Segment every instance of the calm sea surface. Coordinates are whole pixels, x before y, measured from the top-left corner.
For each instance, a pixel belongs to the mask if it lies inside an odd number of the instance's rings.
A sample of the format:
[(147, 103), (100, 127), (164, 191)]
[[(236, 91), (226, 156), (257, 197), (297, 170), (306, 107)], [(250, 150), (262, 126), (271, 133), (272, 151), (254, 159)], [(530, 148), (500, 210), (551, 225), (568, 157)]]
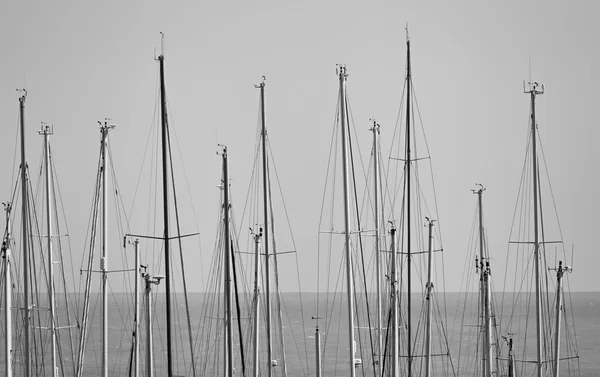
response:
[[(320, 316), (328, 298), (326, 294), (303, 294), (301, 304), (297, 294), (287, 293), (282, 295), (284, 302), (282, 310), (283, 333), (285, 341), (287, 371), (289, 376), (315, 376), (315, 321), (310, 317), (317, 316), (316, 305), (320, 306)], [(581, 377), (600, 376), (600, 292), (572, 294), (573, 311)], [(130, 296), (123, 294), (115, 294), (109, 300), (108, 345), (109, 376), (127, 376), (132, 362), (133, 316), (133, 302)], [(222, 318), (203, 318), (203, 303), (208, 295), (193, 292), (189, 298), (192, 332), (191, 342), (194, 343), (197, 375), (202, 376), (222, 375), (223, 351), (222, 335), (207, 330), (206, 321), (214, 322), (213, 329), (222, 326)], [(328, 327), (325, 320), (320, 321), (322, 351), (325, 376), (348, 376), (348, 353), (347, 320), (343, 310), (338, 309), (330, 314), (333, 319)], [(189, 352), (190, 339), (184, 331), (187, 327), (183, 297), (179, 294), (175, 301), (173, 328), (175, 334), (173, 366), (175, 375), (192, 375)], [(90, 305), (92, 322), (85, 354), (85, 376), (99, 376), (101, 369), (101, 346), (100, 307), (98, 298), (94, 297)], [(164, 319), (164, 301), (159, 293), (154, 300), (153, 323), (155, 363), (155, 376), (166, 376), (166, 349)], [(71, 376), (77, 351), (74, 347), (71, 351), (70, 331), (73, 338), (72, 344), (77, 344), (77, 329), (59, 329), (61, 362), (59, 366), (60, 375)], [(450, 352), (454, 360), (460, 341), (456, 330), (458, 302), (458, 293), (447, 293), (447, 329)], [(51, 375), (49, 364), (49, 343), (43, 330), (33, 329), (36, 335), (34, 356), (36, 375)], [(146, 373), (146, 317), (142, 309), (141, 318), (141, 373)], [(241, 302), (240, 323), (243, 329), (242, 336), (250, 339), (249, 307), (246, 302)], [(15, 338), (15, 375), (22, 375), (22, 343)], [(241, 376), (242, 372), (239, 350), (240, 345), (237, 324), (233, 329), (237, 355), (235, 361), (236, 375)], [(273, 344), (273, 358), (278, 364), (273, 375), (280, 376), (282, 362), (278, 345)], [(368, 364), (357, 369), (357, 375), (372, 375), (372, 369)], [(370, 341), (364, 328), (357, 328), (361, 343)], [(44, 327), (44, 314), (33, 315), (37, 327)], [(246, 364), (252, 365), (248, 352), (249, 346), (244, 339)], [(0, 356), (1, 374), (4, 375), (4, 357)], [(338, 296), (338, 308), (345, 306), (342, 296)], [(3, 329), (1, 349), (3, 356), (5, 334)], [(65, 318), (60, 318), (60, 326), (66, 326)], [(267, 360), (265, 352), (261, 351), (261, 360)], [(260, 330), (262, 334), (267, 333), (264, 323)], [(266, 366), (262, 365), (261, 373), (266, 376)], [(22, 335), (22, 329), (17, 325), (17, 334)]]

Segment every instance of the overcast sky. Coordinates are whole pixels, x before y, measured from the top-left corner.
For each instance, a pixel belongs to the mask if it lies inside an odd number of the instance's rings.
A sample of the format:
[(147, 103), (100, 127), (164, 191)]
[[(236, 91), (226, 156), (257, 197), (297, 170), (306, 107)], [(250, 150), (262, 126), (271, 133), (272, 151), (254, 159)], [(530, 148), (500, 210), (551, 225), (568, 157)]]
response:
[[(336, 63), (346, 63), (349, 73), (348, 86), (353, 115), (364, 157), (370, 149), (369, 117), (376, 118), (382, 126), (382, 136), (393, 130), (400, 104), (405, 68), (405, 24), (409, 24), (413, 55), (413, 80), (432, 156), (445, 249), (447, 290), (459, 290), (475, 200), (470, 190), (476, 181), (486, 185), (485, 216), (491, 254), (505, 252), (524, 158), (530, 97), (523, 94), (523, 81), (529, 78), (529, 62), (533, 79), (545, 85), (546, 93), (538, 99), (538, 122), (567, 249), (575, 245), (574, 271), (571, 277), (572, 291), (600, 291), (596, 268), (600, 263), (596, 239), (600, 210), (597, 195), (599, 155), (595, 144), (600, 138), (596, 108), (600, 84), (598, 43), (600, 4), (594, 1), (506, 1), (496, 6), (477, 1), (433, 2), (325, 1), (258, 1), (246, 2), (195, 1), (7, 2), (2, 5), (0, 27), (3, 42), (0, 75), (0, 117), (3, 145), (0, 149), (0, 198), (9, 200), (18, 117), (18, 88), (27, 88), (27, 149), (29, 166), (38, 166), (42, 140), (36, 133), (42, 121), (55, 126), (52, 143), (75, 255), (82, 250), (96, 172), (99, 142), (97, 121), (109, 116), (118, 126), (110, 135), (121, 193), (126, 201), (133, 198), (149, 131), (155, 114), (158, 66), (153, 57), (160, 48), (160, 32), (165, 32), (166, 80), (171, 119), (187, 175), (195, 214), (184, 210), (182, 233), (201, 231), (201, 254), (195, 251), (186, 256), (186, 266), (204, 266), (202, 275), (194, 274), (189, 278), (190, 290), (201, 292), (216, 233), (221, 159), (215, 154), (217, 142), (229, 146), (233, 202), (242, 207), (251, 171), (258, 110), (258, 91), (253, 87), (266, 75), (267, 125), (299, 253), (303, 290), (316, 291), (315, 279), (308, 278), (315, 256), (319, 213), (337, 93)], [(282, 282), (282, 290), (294, 290), (294, 282)], [(188, 193), (181, 175), (182, 198)], [(383, 141), (386, 156), (390, 141)]]

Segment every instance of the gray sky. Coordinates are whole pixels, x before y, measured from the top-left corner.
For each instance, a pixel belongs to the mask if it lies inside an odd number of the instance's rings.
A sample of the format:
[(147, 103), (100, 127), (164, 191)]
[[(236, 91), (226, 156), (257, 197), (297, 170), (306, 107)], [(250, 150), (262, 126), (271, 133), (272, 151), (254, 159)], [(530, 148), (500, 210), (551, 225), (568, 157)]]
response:
[[(56, 126), (52, 142), (75, 253), (80, 252), (88, 218), (97, 163), (99, 137), (96, 121), (109, 117), (120, 126), (110, 134), (119, 182), (125, 201), (132, 198), (155, 108), (158, 65), (153, 59), (154, 49), (160, 49), (160, 30), (166, 34), (166, 79), (169, 105), (187, 175), (198, 224), (190, 213), (185, 214), (183, 232), (201, 231), (202, 260), (196, 252), (186, 257), (186, 264), (208, 266), (214, 243), (221, 159), (215, 154), (217, 141), (229, 147), (234, 204), (241, 210), (250, 174), (258, 110), (258, 91), (253, 87), (266, 75), (267, 125), (299, 251), (300, 270), (307, 275), (315, 256), (317, 226), (337, 93), (336, 62), (348, 65), (350, 101), (364, 156), (368, 154), (371, 138), (368, 119), (374, 116), (382, 126), (382, 135), (394, 131), (405, 71), (405, 24), (409, 23), (413, 55), (413, 80), (431, 151), (444, 239), (447, 290), (458, 291), (476, 197), (469, 191), (477, 181), (487, 186), (485, 215), (491, 252), (504, 255), (524, 157), (529, 99), (523, 92), (522, 81), (528, 79), (530, 58), (533, 79), (546, 85), (546, 94), (538, 99), (538, 121), (567, 249), (574, 243), (576, 252), (571, 282), (573, 291), (600, 290), (595, 268), (600, 262), (595, 240), (600, 202), (595, 195), (600, 159), (593, 143), (599, 139), (594, 100), (600, 83), (598, 42), (600, 4), (593, 1), (557, 2), (504, 1), (501, 7), (474, 1), (424, 3), (340, 1), (266, 2), (188, 2), (119, 1), (89, 2), (5, 2), (0, 13), (0, 32), (3, 37), (0, 77), (0, 120), (4, 133), (0, 168), (2, 201), (8, 200), (17, 125), (18, 103), (15, 88), (27, 88), (27, 150), (30, 167), (38, 166), (42, 140), (36, 133), (42, 120)], [(202, 290), (202, 279), (198, 274), (189, 278), (192, 291)], [(315, 279), (303, 278), (303, 290), (316, 291)], [(282, 282), (282, 290), (293, 290), (296, 282)], [(188, 195), (180, 174), (182, 196)], [(390, 142), (383, 141), (385, 156)]]

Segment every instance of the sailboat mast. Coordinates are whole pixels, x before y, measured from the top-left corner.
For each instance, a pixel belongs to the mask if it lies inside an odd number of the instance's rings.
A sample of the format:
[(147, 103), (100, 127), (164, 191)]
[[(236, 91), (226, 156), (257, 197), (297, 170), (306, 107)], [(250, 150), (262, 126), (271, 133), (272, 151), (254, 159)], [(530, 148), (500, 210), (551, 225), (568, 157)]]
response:
[(154, 375), (153, 334), (152, 329), (152, 284), (158, 285), (160, 281), (160, 277), (153, 277), (147, 272), (143, 272), (142, 277), (145, 283), (146, 309), (146, 361), (147, 365), (146, 367), (147, 377), (153, 377)]
[(553, 361), (554, 372), (553, 377), (559, 377), (559, 370), (560, 348), (560, 327), (562, 308), (562, 279), (565, 272), (570, 271), (570, 267), (568, 266), (563, 267), (562, 262), (563, 261), (559, 261), (559, 265), (557, 271), (557, 293), (555, 319), (555, 331), (554, 354), (554, 363)]
[(46, 211), (47, 231), (48, 285), (50, 324), (49, 328), (51, 340), (51, 351), (52, 375), (57, 377), (58, 373), (56, 361), (56, 337), (55, 314), (55, 306), (53, 268), (52, 237), (52, 211), (51, 198), (50, 175), (50, 159), (49, 136), (54, 133), (48, 125), (42, 125), (42, 129), (39, 133), (44, 136), (44, 159), (45, 181)]
[(231, 272), (231, 263), (230, 259), (231, 255), (230, 245), (229, 212), (229, 197), (228, 170), (227, 151), (225, 146), (222, 153), (223, 165), (224, 213), (225, 241), (224, 270), (225, 302), (225, 328), (226, 332), (225, 341), (225, 377), (233, 377), (233, 355), (232, 322)]
[(24, 111), (25, 107), (26, 91), (19, 99), (20, 105), (20, 119), (21, 141), (21, 180), (22, 202), (22, 225), (23, 259), (22, 263), (23, 267), (24, 291), (24, 349), (25, 377), (31, 377), (30, 344), (30, 319), (29, 296), (29, 267), (28, 228), (28, 208), (27, 185), (25, 151), (25, 128)]
[(483, 342), (485, 349), (483, 354), (485, 359), (486, 364), (485, 367), (486, 377), (492, 377), (492, 352), (491, 354), (492, 347), (491, 320), (491, 298), (490, 275), (490, 267), (489, 258), (486, 259), (484, 265), (484, 231), (482, 209), (482, 193), (484, 189), (482, 186), (479, 195), (479, 211), (480, 233), (480, 248), (482, 268), (482, 273), (484, 293), (483, 297), (484, 303), (484, 311), (483, 313), (485, 322), (484, 326), (485, 332), (485, 337)]
[(321, 357), (320, 336), (320, 331), (317, 323), (315, 334), (315, 351), (316, 377), (321, 377)]
[(411, 320), (412, 316), (411, 311), (411, 236), (411, 167), (410, 129), (411, 127), (410, 121), (411, 73), (410, 50), (410, 40), (407, 39), (407, 64), (406, 95), (407, 99), (406, 110), (406, 146), (405, 167), (404, 171), (406, 184), (405, 188), (406, 196), (406, 220), (407, 274), (407, 293), (408, 297), (407, 302), (407, 347), (408, 377), (412, 377), (412, 353), (411, 334), (412, 324)]
[(4, 278), (4, 310), (5, 332), (5, 373), (6, 377), (12, 377), (12, 314), (11, 310), (12, 306), (12, 286), (11, 263), (11, 254), (10, 241), (11, 237), (10, 218), (10, 212), (12, 208), (11, 203), (9, 202), (4, 204), (6, 215), (6, 235), (2, 245), (2, 256), (4, 260), (4, 269), (5, 273)]
[(379, 180), (378, 147), (377, 138), (380, 126), (374, 121), (371, 130), (373, 133), (373, 145), (374, 193), (374, 214), (375, 236), (376, 275), (377, 287), (376, 285), (377, 305), (377, 350), (378, 354), (376, 371), (377, 369), (377, 376), (382, 376), (382, 352), (383, 348), (382, 343), (382, 317), (381, 280), (381, 259), (380, 250), (379, 227), (379, 207), (378, 209)]
[(140, 325), (139, 321), (140, 315), (140, 304), (139, 300), (140, 280), (139, 271), (140, 267), (139, 252), (139, 240), (136, 239), (134, 242), (135, 262), (134, 267), (134, 271), (135, 281), (134, 285), (135, 295), (135, 309), (134, 316), (135, 314), (134, 325), (134, 377), (139, 377), (139, 370), (140, 360), (139, 356), (140, 350)]
[(102, 244), (100, 265), (102, 298), (102, 377), (108, 377), (108, 299), (107, 276), (107, 253), (108, 229), (107, 206), (107, 190), (106, 179), (107, 165), (106, 161), (107, 139), (110, 128), (106, 120), (105, 123), (101, 128), (101, 141), (102, 181), (102, 191), (101, 195), (102, 203), (101, 215), (102, 221)]
[(260, 249), (259, 247), (260, 243), (260, 239), (262, 235), (262, 228), (260, 234), (254, 234), (255, 248), (255, 276), (254, 299), (254, 320), (253, 324), (254, 328), (254, 337), (253, 372), (254, 377), (259, 377), (259, 325), (260, 291)]
[(162, 144), (162, 158), (163, 192), (164, 243), (165, 266), (166, 308), (167, 366), (168, 372), (167, 377), (173, 377), (171, 330), (172, 326), (171, 321), (171, 290), (170, 267), (169, 229), (169, 212), (168, 189), (168, 147), (167, 145), (168, 131), (165, 82), (164, 69), (164, 55), (162, 54), (158, 57), (160, 69), (161, 114)]
[(391, 277), (392, 284), (391, 289), (392, 298), (391, 302), (392, 308), (392, 326), (393, 330), (392, 351), (392, 372), (391, 377), (398, 377), (399, 373), (399, 342), (398, 319), (398, 301), (399, 289), (397, 269), (397, 256), (395, 240), (396, 240), (396, 230), (392, 224), (391, 233)]
[(347, 135), (346, 100), (346, 85), (347, 75), (345, 66), (339, 66), (340, 97), (340, 108), (342, 147), (343, 173), (344, 206), (345, 246), (346, 267), (347, 287), (348, 315), (349, 351), (350, 377), (355, 377), (354, 352), (354, 318), (353, 314), (354, 300), (353, 284), (352, 261), (352, 257), (350, 245), (350, 231), (349, 218), (350, 214), (349, 181), (349, 171), (347, 143), (347, 139), (350, 135)]
[(485, 293), (484, 270), (484, 261), (485, 263), (483, 246), (482, 225), (482, 189), (480, 186), (480, 190), (474, 191), (478, 196), (479, 227), (480, 243), (479, 257), (476, 260), (476, 270), (480, 272), (479, 287), (479, 303), (480, 317), (483, 322), (482, 326), (484, 334), (481, 344), (481, 376), (486, 377), (486, 359), (487, 355), (486, 350), (486, 341), (487, 337), (485, 333), (486, 326), (485, 325), (485, 319), (484, 315), (485, 311)]
[(537, 89), (539, 84), (530, 82), (531, 88), (528, 92), (531, 98), (531, 121), (532, 143), (532, 163), (533, 185), (534, 213), (534, 249), (536, 297), (536, 328), (537, 368), (537, 377), (542, 377), (542, 356), (541, 315), (541, 302), (540, 255), (539, 231), (538, 226), (539, 222), (538, 217), (538, 174), (536, 137), (535, 102), (536, 94), (543, 94), (543, 86), (541, 91)]
[(266, 328), (268, 341), (267, 344), (268, 369), (267, 376), (271, 377), (272, 373), (272, 328), (270, 282), (269, 253), (269, 226), (268, 209), (269, 205), (268, 198), (268, 185), (267, 166), (265, 112), (265, 104), (264, 97), (265, 81), (263, 76), (263, 80), (258, 86), (260, 89), (261, 126), (262, 161), (263, 175), (263, 228), (265, 240), (264, 244), (265, 256), (265, 296), (267, 309), (267, 324)]
[(428, 264), (426, 290), (426, 313), (425, 352), (425, 356), (426, 372), (425, 377), (431, 377), (431, 342), (432, 332), (431, 327), (432, 305), (432, 296), (433, 284), (431, 278), (432, 271), (433, 237), (433, 229), (435, 220), (427, 219), (428, 223)]
[(483, 377), (490, 377), (492, 372), (491, 347), (491, 332), (490, 309), (489, 274), (489, 262), (485, 254), (484, 240), (483, 209), (482, 198), (485, 188), (480, 184), (478, 189), (472, 191), (478, 195), (479, 241), (479, 256), (480, 280), (480, 296), (481, 314), (483, 322), (483, 332), (484, 334), (482, 342), (482, 368), (481, 372)]
[(485, 310), (484, 317), (485, 315), (486, 337), (486, 350), (487, 372), (487, 376), (491, 377), (493, 373), (492, 368), (492, 349), (491, 308), (491, 299), (490, 270), (490, 265), (489, 260), (486, 260), (485, 267), (484, 278), (485, 276)]

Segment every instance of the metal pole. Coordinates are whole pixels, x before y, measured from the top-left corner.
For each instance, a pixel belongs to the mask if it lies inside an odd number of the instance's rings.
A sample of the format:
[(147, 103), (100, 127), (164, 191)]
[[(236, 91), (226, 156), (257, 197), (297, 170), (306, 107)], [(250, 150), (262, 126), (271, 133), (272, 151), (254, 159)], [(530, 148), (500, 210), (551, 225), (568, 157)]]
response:
[(490, 274), (490, 265), (488, 261), (486, 261), (485, 268), (484, 276), (485, 292), (485, 315), (486, 337), (485, 341), (486, 345), (487, 376), (490, 377), (492, 376), (492, 342), (491, 319), (491, 297)]
[(254, 356), (253, 354), (254, 377), (258, 377), (259, 375), (259, 317), (260, 281), (260, 251), (259, 247), (260, 243), (260, 238), (262, 235), (262, 228), (260, 233), (254, 235), (255, 245), (255, 272), (254, 303)]
[(406, 113), (406, 146), (405, 169), (404, 173), (406, 178), (406, 184), (405, 189), (407, 201), (406, 212), (406, 228), (407, 280), (407, 347), (408, 377), (412, 377), (412, 356), (411, 333), (412, 324), (411, 301), (411, 269), (411, 204), (411, 171), (410, 125), (410, 118), (411, 76), (410, 53), (410, 41), (407, 39), (407, 63), (406, 96), (407, 100)]
[(134, 240), (135, 256), (134, 273), (135, 279), (135, 283), (134, 287), (135, 293), (135, 317), (134, 322), (135, 326), (134, 347), (134, 367), (135, 365), (134, 377), (139, 377), (139, 366), (140, 362), (139, 358), (140, 346), (139, 342), (140, 334), (140, 325), (139, 321), (140, 315), (139, 288), (140, 290), (139, 283), (140, 278), (139, 273), (140, 266), (139, 255), (139, 240)]
[(52, 241), (52, 219), (51, 215), (52, 211), (50, 179), (50, 163), (49, 136), (53, 133), (48, 125), (42, 125), (42, 129), (38, 133), (44, 136), (44, 159), (45, 181), (46, 212), (47, 230), (47, 249), (48, 267), (48, 288), (50, 320), (50, 324), (49, 328), (51, 341), (51, 350), (52, 376), (58, 376), (58, 370), (56, 360), (56, 338), (55, 315), (55, 300), (54, 293), (53, 264)]
[(225, 375), (229, 377), (233, 377), (233, 350), (232, 327), (232, 313), (231, 290), (231, 281), (230, 240), (229, 217), (229, 204), (228, 181), (228, 170), (227, 151), (225, 147), (224, 147), (222, 155), (223, 161), (224, 206), (225, 246), (224, 265), (225, 279), (225, 304), (226, 346), (226, 358), (227, 362)]
[(398, 285), (397, 262), (397, 256), (395, 240), (396, 236), (396, 230), (393, 225), (390, 231), (391, 235), (391, 252), (392, 256), (391, 267), (391, 292), (392, 298), (391, 302), (392, 308), (392, 326), (393, 330), (392, 357), (392, 372), (391, 377), (397, 377), (399, 374), (399, 344), (398, 321)]
[(382, 277), (381, 272), (381, 257), (379, 233), (379, 209), (378, 211), (379, 177), (378, 150), (377, 137), (379, 133), (379, 126), (374, 120), (372, 129), (373, 135), (373, 153), (374, 185), (374, 214), (375, 236), (376, 275), (377, 313), (377, 350), (378, 354), (376, 372), (377, 370), (377, 376), (382, 377), (382, 352), (383, 348), (382, 343), (382, 309), (381, 286), (381, 281)]
[(30, 319), (29, 296), (29, 258), (28, 239), (29, 235), (28, 226), (28, 196), (26, 172), (27, 167), (25, 157), (25, 129), (24, 112), (26, 95), (26, 91), (25, 94), (19, 98), (20, 106), (21, 151), (21, 174), (22, 208), (22, 227), (23, 257), (22, 264), (23, 268), (24, 304), (24, 360), (25, 377), (31, 377), (30, 342)]
[(480, 269), (480, 298), (483, 326), (482, 326), (484, 334), (482, 342), (482, 370), (481, 372), (483, 377), (490, 377), (492, 369), (491, 354), (491, 338), (489, 298), (489, 291), (488, 271), (489, 263), (486, 258), (484, 244), (484, 231), (483, 220), (482, 199), (483, 191), (486, 189), (481, 185), (479, 185), (479, 189), (472, 191), (478, 195), (479, 238), (480, 253), (479, 257)]
[(265, 239), (264, 245), (265, 255), (265, 296), (267, 309), (267, 324), (266, 328), (267, 336), (267, 346), (268, 368), (267, 376), (271, 377), (272, 373), (272, 330), (270, 281), (269, 250), (269, 222), (268, 209), (269, 205), (268, 190), (267, 161), (266, 144), (266, 128), (264, 91), (265, 89), (265, 79), (263, 76), (263, 81), (257, 86), (260, 90), (261, 125), (262, 162), (263, 176), (263, 227)]
[(537, 91), (537, 83), (533, 87), (529, 92), (531, 97), (531, 112), (532, 152), (533, 195), (534, 203), (534, 247), (536, 299), (536, 331), (537, 371), (537, 377), (542, 377), (542, 346), (541, 323), (541, 302), (540, 257), (539, 231), (538, 226), (538, 180), (537, 161), (536, 138), (535, 102), (536, 95), (542, 93)]
[(152, 328), (152, 306), (151, 283), (150, 276), (146, 273), (144, 277), (146, 288), (146, 296), (147, 304), (146, 311), (147, 311), (146, 315), (147, 325), (146, 323), (147, 337), (147, 377), (153, 377), (153, 351)]
[(432, 305), (432, 296), (433, 284), (431, 279), (432, 269), (432, 254), (433, 232), (434, 220), (427, 219), (428, 221), (428, 229), (429, 233), (428, 242), (428, 266), (426, 290), (426, 300), (427, 310), (426, 314), (425, 351), (425, 360), (426, 370), (425, 377), (431, 377), (431, 342), (432, 332), (431, 327)]
[(102, 245), (100, 265), (102, 293), (102, 377), (108, 377), (108, 299), (107, 276), (107, 239), (108, 229), (107, 206), (107, 194), (106, 175), (107, 163), (106, 158), (107, 140), (109, 129), (107, 122), (101, 128), (101, 133), (102, 145), (101, 149), (102, 171), (102, 237)]
[(12, 287), (11, 264), (11, 258), (10, 239), (11, 235), (10, 228), (10, 220), (11, 202), (5, 204), (6, 218), (6, 235), (2, 247), (4, 262), (4, 268), (5, 272), (4, 281), (4, 306), (5, 336), (5, 373), (6, 377), (12, 377), (12, 311)]
[(165, 259), (166, 311), (166, 329), (167, 357), (168, 377), (173, 377), (172, 353), (171, 334), (171, 300), (170, 261), (169, 234), (169, 219), (168, 184), (168, 155), (167, 136), (168, 130), (165, 83), (164, 70), (164, 55), (158, 56), (160, 71), (160, 80), (161, 102), (162, 156), (163, 200), (164, 243)]
[(487, 338), (486, 330), (487, 328), (485, 322), (485, 306), (486, 294), (485, 290), (484, 263), (482, 258), (478, 260), (480, 270), (479, 289), (479, 303), (481, 327), (479, 331), (483, 332), (483, 335), (481, 343), (481, 377), (487, 377), (487, 370), (486, 372), (487, 364), (487, 346), (486, 342)]
[(345, 87), (347, 75), (345, 66), (339, 66), (340, 95), (340, 108), (342, 147), (343, 173), (344, 207), (345, 241), (346, 270), (347, 284), (348, 318), (349, 344), (349, 353), (350, 377), (355, 377), (354, 352), (354, 320), (353, 311), (354, 301), (353, 284), (352, 257), (350, 245), (350, 231), (349, 218), (350, 214), (349, 181), (349, 173), (347, 143), (347, 139), (350, 135), (346, 135), (347, 131), (346, 106), (346, 89)]
[(514, 360), (513, 345), (513, 340), (511, 337), (509, 340), (509, 348), (508, 373), (508, 377), (516, 377), (516, 368)]
[(316, 358), (316, 377), (321, 377), (321, 357), (320, 336), (320, 331), (318, 325), (316, 327), (315, 334), (315, 338)]
[(569, 266), (562, 267), (562, 261), (559, 261), (559, 266), (557, 270), (557, 297), (556, 304), (555, 321), (554, 358), (553, 366), (554, 368), (554, 377), (559, 377), (559, 370), (560, 348), (560, 326), (562, 310), (562, 281), (563, 275), (565, 271), (569, 271)]

